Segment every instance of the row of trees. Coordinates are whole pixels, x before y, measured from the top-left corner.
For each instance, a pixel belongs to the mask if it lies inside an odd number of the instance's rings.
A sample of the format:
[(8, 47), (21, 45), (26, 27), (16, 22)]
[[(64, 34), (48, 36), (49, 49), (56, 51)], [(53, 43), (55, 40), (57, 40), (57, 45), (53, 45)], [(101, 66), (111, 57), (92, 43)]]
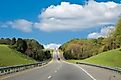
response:
[(60, 49), (64, 52), (63, 54), (66, 59), (84, 59), (90, 57), (99, 53), (100, 51), (101, 53), (101, 49), (98, 49), (101, 47), (100, 40), (101, 40), (104, 38), (100, 38), (99, 40), (93, 39), (89, 40), (85, 39), (81, 40), (83, 39), (74, 39), (66, 43), (59, 48)]
[(0, 39), (0, 44), (5, 44), (9, 45), (9, 47), (22, 53), (36, 60), (41, 61), (51, 58), (51, 56), (50, 51), (45, 50), (47, 51), (45, 51), (43, 45), (39, 44), (36, 40), (32, 39), (27, 39), (17, 38), (19, 39), (13, 38), (12, 39), (6, 38), (5, 39), (3, 38)]
[(60, 49), (64, 52), (63, 54), (66, 59), (84, 59), (98, 54), (102, 52), (114, 49), (119, 48), (121, 47), (121, 19), (120, 19), (115, 26), (116, 27), (114, 32), (112, 32), (108, 38), (105, 38), (101, 37), (97, 39), (82, 39), (84, 40), (80, 39), (74, 39), (62, 45), (59, 49)]
[(4, 44), (9, 45), (11, 44), (11, 39), (7, 38), (1, 38), (0, 40), (0, 44)]

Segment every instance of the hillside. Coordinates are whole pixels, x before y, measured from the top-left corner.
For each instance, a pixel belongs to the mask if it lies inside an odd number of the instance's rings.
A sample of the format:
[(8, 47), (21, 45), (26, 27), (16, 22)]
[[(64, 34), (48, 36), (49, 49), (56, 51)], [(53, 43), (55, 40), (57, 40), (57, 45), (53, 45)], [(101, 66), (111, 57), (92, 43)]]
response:
[(110, 34), (106, 37), (100, 37), (97, 39), (74, 39), (67, 42), (62, 45), (59, 49), (63, 51), (63, 56), (64, 54), (65, 59), (69, 60), (70, 59), (80, 60), (88, 58), (94, 56), (103, 52), (109, 51), (110, 50), (117, 49), (121, 47), (121, 18), (120, 18), (115, 25), (115, 30), (113, 31), (112, 29), (112, 33), (108, 33)]
[(36, 61), (32, 59), (17, 51), (11, 49), (6, 45), (0, 45), (0, 66), (8, 66), (21, 64), (25, 64), (32, 63), (36, 62)]
[(38, 42), (38, 41), (34, 39), (29, 39), (17, 38), (13, 37), (15, 38), (1, 38), (0, 40), (0, 44), (10, 45), (9, 46), (10, 48), (23, 54), (23, 55), (27, 55), (27, 56), (32, 58), (37, 61), (43, 61), (51, 58), (51, 55), (49, 51), (48, 50), (44, 50), (44, 46)]
[(101, 42), (101, 41), (105, 39), (101, 38), (97, 39), (99, 40), (93, 39), (74, 39), (69, 41), (62, 45), (59, 49), (63, 51), (64, 53), (63, 54), (66, 60), (67, 59), (83, 59), (88, 58), (92, 56), (99, 54), (98, 53), (103, 51), (102, 46), (103, 46)]
[(83, 60), (82, 61), (91, 63), (103, 65), (108, 66), (117, 67), (121, 67), (121, 50), (119, 49), (115, 49), (117, 50), (113, 50), (105, 52), (102, 53), (87, 59)]
[(101, 65), (108, 66), (117, 67), (121, 67), (121, 50), (119, 49), (114, 49), (116, 50), (112, 50), (105, 52), (101, 53), (95, 56), (93, 56), (89, 58), (82, 60), (67, 60), (67, 61), (72, 63), (81, 62), (91, 63)]

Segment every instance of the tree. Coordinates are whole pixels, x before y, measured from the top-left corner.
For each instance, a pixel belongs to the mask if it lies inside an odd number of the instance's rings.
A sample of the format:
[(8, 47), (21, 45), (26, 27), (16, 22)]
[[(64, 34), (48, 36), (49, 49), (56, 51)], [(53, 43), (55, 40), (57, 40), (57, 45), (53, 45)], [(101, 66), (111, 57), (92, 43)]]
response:
[(27, 48), (27, 44), (25, 40), (23, 40), (20, 38), (18, 38), (16, 45), (17, 43), (17, 50), (23, 53), (25, 52)]
[(120, 46), (121, 46), (121, 18), (120, 18), (117, 23), (116, 26), (116, 28), (114, 32), (113, 36), (115, 39), (116, 44)]
[(11, 39), (7, 38), (6, 39), (2, 38), (0, 40), (0, 44), (4, 44), (9, 45), (11, 43)]
[(17, 41), (15, 37), (11, 39), (7, 38), (6, 39), (2, 38), (0, 40), (0, 44), (5, 44), (9, 45), (9, 48), (16, 50), (34, 59), (38, 61), (46, 60), (47, 59), (51, 58), (51, 56), (50, 51), (46, 51), (42, 50), (44, 49), (44, 46), (42, 45), (37, 41), (33, 39), (26, 39), (18, 38)]
[(12, 38), (11, 43), (11, 45), (14, 45), (16, 42), (16, 38), (14, 38), (16, 37)]
[(11, 39), (7, 38), (3, 41), (5, 41), (5, 44), (10, 45), (11, 41)]
[(45, 54), (45, 59), (47, 59), (51, 58), (51, 55), (49, 50), (47, 50), (43, 53)]

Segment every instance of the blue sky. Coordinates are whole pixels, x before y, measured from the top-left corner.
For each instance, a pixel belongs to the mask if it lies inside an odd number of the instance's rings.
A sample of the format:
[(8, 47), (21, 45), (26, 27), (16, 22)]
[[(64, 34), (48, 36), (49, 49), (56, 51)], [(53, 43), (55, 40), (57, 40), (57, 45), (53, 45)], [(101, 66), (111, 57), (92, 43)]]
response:
[[(33, 38), (39, 41), (39, 42), (44, 44), (55, 43), (61, 44), (71, 39), (76, 38), (87, 38), (87, 36), (91, 33), (96, 32), (100, 32), (101, 28), (102, 30), (102, 25), (97, 25), (96, 23), (96, 27), (81, 28), (78, 29), (78, 25), (75, 30), (74, 25), (70, 26), (69, 24), (67, 28), (64, 28), (60, 29), (56, 28), (59, 26), (57, 23), (57, 27), (55, 27), (56, 26), (53, 22), (49, 24), (48, 25), (47, 30), (46, 27), (41, 27), (41, 26), (49, 21), (48, 19), (47, 21), (47, 16), (49, 16), (51, 17), (49, 13), (48, 7), (52, 6), (50, 5), (55, 5), (55, 7), (58, 7), (56, 6), (61, 4), (61, 2), (68, 2), (70, 3), (68, 4), (63, 3), (66, 5), (70, 6), (72, 4), (76, 4), (80, 6), (84, 5), (85, 0), (0, 0), (0, 35), (1, 39), (3, 37), (7, 38), (6, 37), (12, 38), (13, 37), (29, 38)], [(26, 29), (17, 28), (22, 26), (15, 26), (15, 24), (14, 24), (16, 20), (20, 20), (18, 19), (23, 19), (28, 21), (28, 25), (30, 21), (32, 23), (31, 28), (26, 28), (31, 30), (25, 31)], [(116, 3), (116, 4), (120, 3), (120, 0), (97, 0), (97, 2), (103, 2), (105, 3), (109, 1), (115, 1), (112, 3)], [(107, 23), (112, 24), (114, 24), (115, 20), (111, 20), (107, 19)], [(32, 26), (36, 23), (42, 25), (40, 26), (36, 26), (36, 28)], [(58, 14), (53, 14), (56, 15), (52, 19), (58, 18)], [(68, 18), (68, 17), (63, 16), (65, 17), (59, 15), (59, 18)], [(53, 8), (51, 9), (56, 10), (56, 8)], [(115, 19), (114, 15), (112, 18), (113, 19)], [(38, 18), (38, 16), (41, 16), (41, 18)], [(8, 24), (7, 22), (12, 22)], [(80, 23), (80, 26), (82, 26), (82, 25)], [(95, 26), (93, 25), (91, 24), (91, 26)], [(44, 10), (44, 11), (41, 10), (45, 9)], [(48, 12), (46, 11), (47, 9), (48, 11)], [(66, 8), (65, 6), (64, 8)], [(42, 14), (43, 12), (43, 16)], [(55, 21), (57, 21), (56, 19)], [(86, 24), (88, 24), (87, 22)], [(85, 25), (84, 23), (83, 25)], [(53, 26), (51, 26), (52, 24)], [(87, 26), (83, 26), (85, 27)], [(70, 16), (69, 18), (70, 19)], [(75, 17), (74, 18), (75, 20)], [(54, 28), (51, 28), (52, 27)]]

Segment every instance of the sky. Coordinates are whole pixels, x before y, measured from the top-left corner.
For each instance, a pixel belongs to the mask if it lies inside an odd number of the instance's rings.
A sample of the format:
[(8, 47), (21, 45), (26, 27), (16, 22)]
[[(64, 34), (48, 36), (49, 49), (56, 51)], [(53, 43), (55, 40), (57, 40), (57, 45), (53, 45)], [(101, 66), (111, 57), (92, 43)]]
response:
[(52, 45), (53, 44), (57, 44), (59, 45), (64, 43), (72, 39), (77, 38), (90, 38), (107, 37), (108, 34), (113, 30), (114, 30), (114, 26), (116, 22), (119, 18), (119, 16), (121, 13), (121, 7), (120, 0), (95, 0), (97, 1), (91, 0), (0, 0), (0, 37), (9, 38), (15, 37), (19, 38), (30, 38), (35, 39), (41, 43), (46, 45), (48, 44)]

